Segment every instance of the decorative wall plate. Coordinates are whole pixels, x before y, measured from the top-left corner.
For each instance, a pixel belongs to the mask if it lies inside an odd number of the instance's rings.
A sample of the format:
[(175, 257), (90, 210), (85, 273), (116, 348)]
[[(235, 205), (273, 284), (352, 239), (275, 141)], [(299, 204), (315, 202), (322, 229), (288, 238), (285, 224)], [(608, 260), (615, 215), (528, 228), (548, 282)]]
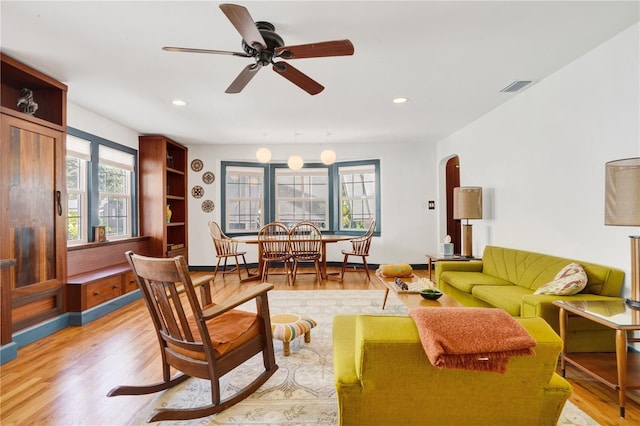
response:
[(210, 184), (214, 182), (215, 180), (215, 176), (213, 172), (208, 171), (204, 173), (202, 178), (204, 183), (206, 184)]
[(196, 172), (198, 172), (202, 170), (203, 168), (203, 164), (202, 160), (198, 159), (194, 159), (191, 163), (191, 169)]
[(204, 212), (209, 213), (213, 212), (215, 205), (213, 201), (211, 200), (204, 200), (201, 207)]
[(204, 194), (204, 188), (201, 186), (197, 185), (193, 187), (191, 191), (192, 196), (197, 199), (202, 198)]

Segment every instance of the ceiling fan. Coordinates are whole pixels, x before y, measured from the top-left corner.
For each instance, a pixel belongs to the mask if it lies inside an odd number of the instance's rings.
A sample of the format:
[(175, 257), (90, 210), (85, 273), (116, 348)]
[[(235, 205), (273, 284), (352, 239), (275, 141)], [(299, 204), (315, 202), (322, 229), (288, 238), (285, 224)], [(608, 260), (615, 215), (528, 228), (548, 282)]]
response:
[(219, 4), (220, 8), (242, 37), (242, 45), (244, 52), (236, 52), (228, 51), (164, 46), (163, 50), (169, 51), (182, 52), (216, 54), (255, 58), (255, 63), (246, 66), (226, 90), (226, 93), (240, 93), (262, 67), (272, 64), (272, 69), (277, 73), (312, 95), (319, 93), (325, 88), (320, 84), (288, 63), (280, 61), (276, 63), (277, 58), (288, 60), (306, 58), (353, 55), (354, 51), (353, 44), (347, 39), (306, 44), (302, 45), (286, 46), (282, 38), (275, 31), (275, 26), (268, 22), (260, 21), (255, 22), (245, 7), (233, 4)]

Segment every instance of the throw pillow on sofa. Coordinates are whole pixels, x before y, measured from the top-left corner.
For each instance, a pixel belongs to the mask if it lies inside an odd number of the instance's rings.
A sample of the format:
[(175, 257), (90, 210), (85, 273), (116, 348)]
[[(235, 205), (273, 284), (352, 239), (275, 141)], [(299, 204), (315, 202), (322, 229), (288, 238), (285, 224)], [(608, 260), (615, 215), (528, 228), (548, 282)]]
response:
[(588, 280), (585, 272), (581, 265), (574, 263), (570, 263), (561, 270), (556, 276), (553, 281), (543, 285), (536, 290), (533, 294), (571, 295), (576, 294), (585, 288)]

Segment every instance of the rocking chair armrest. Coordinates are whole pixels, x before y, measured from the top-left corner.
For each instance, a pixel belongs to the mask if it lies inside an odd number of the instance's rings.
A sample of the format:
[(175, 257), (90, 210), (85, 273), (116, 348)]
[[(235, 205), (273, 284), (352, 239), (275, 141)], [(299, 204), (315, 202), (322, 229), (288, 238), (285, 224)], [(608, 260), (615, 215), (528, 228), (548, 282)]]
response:
[(265, 294), (274, 288), (273, 284), (263, 283), (250, 288), (243, 292), (227, 299), (221, 303), (203, 310), (203, 318), (206, 320), (213, 318), (237, 307), (257, 297)]

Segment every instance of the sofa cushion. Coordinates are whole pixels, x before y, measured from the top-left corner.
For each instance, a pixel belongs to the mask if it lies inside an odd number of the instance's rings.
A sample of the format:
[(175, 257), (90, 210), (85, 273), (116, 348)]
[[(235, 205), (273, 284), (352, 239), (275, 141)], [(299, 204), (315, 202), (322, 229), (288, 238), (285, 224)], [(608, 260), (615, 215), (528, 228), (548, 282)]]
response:
[(445, 281), (450, 285), (464, 292), (471, 293), (474, 286), (481, 285), (489, 285), (510, 286), (514, 284), (500, 278), (479, 272), (466, 272), (446, 271), (441, 274), (440, 279)]
[(475, 286), (472, 291), (472, 295), (477, 298), (504, 310), (513, 316), (520, 316), (522, 297), (529, 294), (532, 294), (532, 291), (528, 289), (514, 285), (510, 286), (495, 286), (486, 285), (482, 286)]
[[(483, 268), (482, 272), (491, 275), (507, 280), (519, 286), (526, 287), (534, 291), (542, 285), (551, 281), (556, 274), (569, 262), (575, 262), (575, 260), (521, 250), (490, 246), (485, 246), (482, 258)], [(581, 293), (599, 294), (609, 296), (619, 296), (624, 282), (624, 271), (616, 268), (585, 262), (580, 262), (588, 278), (587, 286)]]
[(536, 290), (533, 294), (571, 295), (576, 294), (585, 288), (587, 284), (587, 276), (582, 266), (576, 263), (570, 263), (561, 270), (556, 276), (553, 281), (543, 285)]
[(514, 249), (487, 246), (483, 254), (483, 272), (509, 281), (516, 285), (534, 290), (542, 285), (551, 281), (561, 268), (566, 265), (569, 260), (563, 258), (537, 253)]

